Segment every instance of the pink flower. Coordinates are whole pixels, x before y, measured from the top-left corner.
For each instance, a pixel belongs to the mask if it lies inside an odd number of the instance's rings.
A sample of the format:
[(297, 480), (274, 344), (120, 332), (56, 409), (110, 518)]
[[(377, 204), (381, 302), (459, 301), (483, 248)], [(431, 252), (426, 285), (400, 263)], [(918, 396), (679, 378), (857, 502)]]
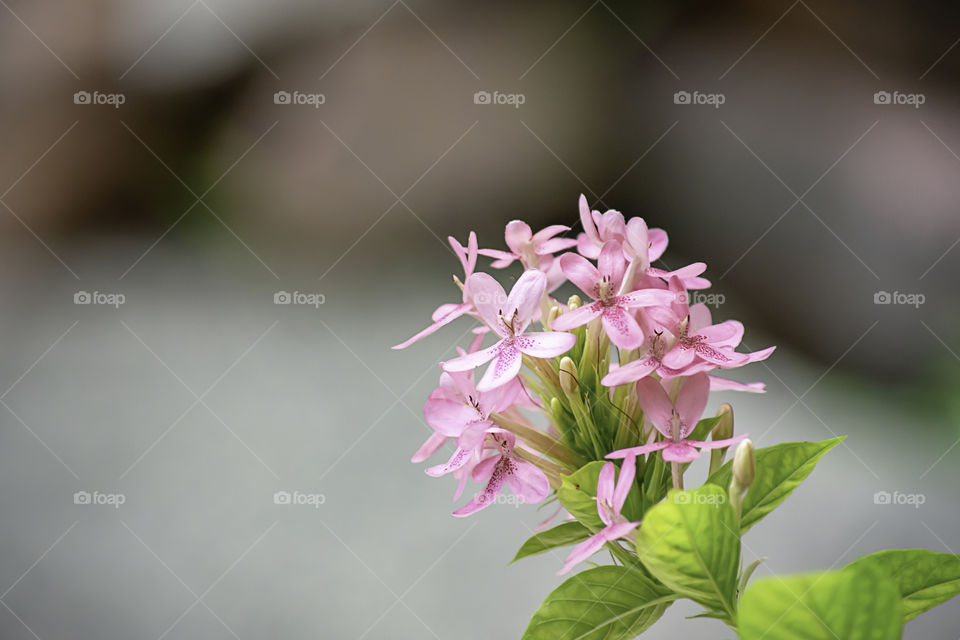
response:
[(662, 229), (648, 229), (642, 218), (635, 217), (626, 222), (620, 211), (610, 210), (604, 213), (590, 209), (585, 196), (581, 194), (579, 201), (580, 218), (584, 231), (577, 239), (578, 252), (585, 257), (595, 259), (599, 256), (604, 244), (611, 240), (617, 240), (623, 246), (625, 257), (632, 261), (636, 260), (640, 262), (639, 267), (643, 271), (662, 256), (668, 244), (667, 234)]
[(728, 447), (747, 437), (747, 434), (721, 440), (705, 442), (686, 439), (696, 426), (706, 406), (710, 389), (710, 382), (706, 373), (698, 373), (686, 379), (683, 387), (677, 397), (676, 403), (672, 402), (660, 382), (650, 377), (641, 379), (637, 385), (640, 405), (645, 415), (666, 440), (613, 452), (606, 457), (615, 459), (641, 455), (662, 449), (664, 461), (683, 463), (692, 461), (700, 456), (698, 449), (715, 449)]
[[(472, 310), (472, 306), (467, 297), (466, 291), (464, 288), (462, 303), (443, 304), (435, 310), (432, 316), (433, 323), (423, 330), (402, 343), (395, 345), (392, 349), (402, 349), (414, 343), (435, 332), (442, 327)], [(478, 250), (477, 238), (475, 232), (470, 232), (466, 249), (457, 240), (452, 237), (447, 238), (464, 269), (464, 279), (468, 280), (473, 273), (476, 265)]]
[[(714, 325), (708, 308), (702, 304), (688, 305), (687, 298), (684, 292), (679, 294), (680, 300), (675, 305), (674, 312), (681, 321), (678, 324), (676, 344), (663, 356), (663, 364), (668, 367), (678, 369), (691, 365), (697, 358), (722, 368), (731, 368), (766, 359), (774, 351), (774, 347), (746, 354), (736, 352), (735, 347), (739, 345), (744, 335), (744, 328), (741, 322), (730, 320)], [(676, 278), (671, 280), (671, 289), (682, 291), (682, 286)]]
[(497, 259), (490, 265), (496, 268), (504, 268), (519, 259), (527, 269), (536, 268), (544, 270), (541, 260), (545, 257), (550, 257), (555, 253), (576, 246), (577, 242), (573, 239), (555, 237), (558, 233), (569, 231), (569, 227), (561, 225), (552, 225), (534, 234), (528, 224), (519, 220), (513, 220), (506, 225), (505, 234), (505, 241), (510, 251), (506, 252), (494, 249), (479, 249), (478, 254)]
[(592, 303), (565, 312), (552, 322), (552, 328), (559, 330), (568, 330), (582, 325), (599, 316), (606, 332), (614, 344), (623, 349), (636, 349), (644, 342), (644, 334), (633, 315), (631, 309), (666, 304), (674, 300), (674, 293), (659, 289), (644, 289), (623, 294), (619, 294), (626, 267), (621, 245), (615, 239), (605, 243), (598, 260), (598, 267), (594, 267), (588, 260), (571, 252), (560, 257), (561, 267), (567, 278), (593, 299)]
[(523, 333), (539, 311), (539, 306), (546, 289), (546, 276), (539, 270), (528, 270), (518, 279), (508, 297), (497, 281), (485, 273), (474, 273), (467, 281), (465, 291), (472, 301), (480, 317), (501, 339), (491, 347), (444, 362), (442, 366), (447, 372), (466, 371), (488, 362), (492, 362), (477, 387), (478, 391), (486, 391), (506, 384), (517, 377), (521, 368), (523, 354), (538, 358), (552, 358), (567, 352), (576, 343), (576, 337), (569, 333), (551, 332)]
[(616, 468), (615, 463), (606, 463), (599, 474), (596, 497), (598, 514), (606, 526), (573, 549), (558, 575), (566, 574), (577, 564), (588, 558), (601, 549), (608, 542), (612, 542), (627, 536), (640, 526), (640, 522), (629, 522), (622, 516), (621, 511), (634, 482), (636, 458), (632, 456), (626, 456), (621, 468), (616, 484), (614, 486), (614, 475)]
[(498, 429), (492, 432), (489, 439), (496, 447), (496, 455), (486, 458), (474, 467), (471, 475), (475, 481), (487, 483), (484, 489), (467, 504), (453, 512), (453, 516), (464, 517), (470, 515), (492, 504), (497, 499), (505, 483), (517, 497), (525, 504), (537, 503), (544, 499), (550, 491), (549, 483), (543, 472), (533, 464), (514, 455), (515, 435)]

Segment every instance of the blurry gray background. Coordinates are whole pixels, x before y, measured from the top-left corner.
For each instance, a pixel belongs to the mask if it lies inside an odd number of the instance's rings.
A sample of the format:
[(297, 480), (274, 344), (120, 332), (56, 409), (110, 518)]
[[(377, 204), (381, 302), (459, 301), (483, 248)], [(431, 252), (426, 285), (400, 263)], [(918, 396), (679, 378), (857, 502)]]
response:
[[(737, 426), (761, 444), (849, 435), (787, 503), (744, 538), (745, 557), (769, 556), (760, 574), (827, 569), (891, 545), (960, 552), (960, 516), (956, 495), (960, 457), (960, 326), (956, 283), (960, 270), (960, 120), (957, 116), (960, 10), (940, 3), (706, 2), (304, 2), (0, 0), (0, 547), (0, 638), (515, 638), (557, 579), (562, 553), (504, 566), (544, 514), (503, 504), (462, 521), (450, 516), (455, 481), (430, 479), (407, 460), (428, 433), (420, 407), (439, 376), (436, 363), (466, 341), (466, 320), (401, 353), (388, 348), (425, 326), (435, 306), (458, 298), (449, 276), (460, 269), (442, 239), (478, 230), (482, 246), (500, 247), (504, 222), (520, 216), (535, 225), (577, 223), (576, 197), (646, 219), (670, 232), (667, 267), (703, 259), (723, 303), (714, 315), (745, 320), (749, 347), (781, 345), (770, 361), (737, 372), (737, 379), (765, 381), (766, 396), (716, 394), (735, 405)], [(683, 619), (697, 608), (679, 602), (648, 637), (728, 638), (719, 622)], [(951, 603), (907, 625), (907, 639), (956, 638), (960, 603)], [(279, 291), (323, 294), (321, 306), (273, 304)], [(522, 106), (474, 103), (479, 91), (522, 95)], [(922, 506), (875, 504), (879, 491), (922, 497)], [(125, 296), (122, 306), (74, 303), (78, 292), (92, 294)], [(274, 504), (278, 491), (314, 495), (318, 506)], [(722, 96), (722, 105), (686, 104), (675, 93)], [(75, 504), (78, 491), (101, 501), (120, 494), (124, 504)], [(879, 292), (900, 293), (891, 304), (874, 304)], [(276, 104), (277, 91), (308, 103)]]

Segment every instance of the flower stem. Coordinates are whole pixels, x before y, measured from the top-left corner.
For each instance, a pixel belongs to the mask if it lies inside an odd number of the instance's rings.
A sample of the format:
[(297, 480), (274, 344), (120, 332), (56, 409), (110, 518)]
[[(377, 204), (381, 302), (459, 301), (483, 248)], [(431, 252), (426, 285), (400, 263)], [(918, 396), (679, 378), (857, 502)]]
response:
[(576, 469), (586, 464), (585, 460), (578, 454), (548, 435), (534, 428), (500, 414), (493, 414), (489, 417), (496, 425), (512, 433), (521, 439), (538, 452), (551, 457), (563, 463), (570, 469)]

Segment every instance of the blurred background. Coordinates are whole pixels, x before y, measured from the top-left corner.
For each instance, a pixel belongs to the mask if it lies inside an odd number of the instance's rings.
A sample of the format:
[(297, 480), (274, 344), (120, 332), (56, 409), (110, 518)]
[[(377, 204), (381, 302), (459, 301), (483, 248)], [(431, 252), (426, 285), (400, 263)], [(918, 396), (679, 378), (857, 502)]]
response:
[[(459, 299), (449, 275), (460, 270), (444, 239), (477, 230), (482, 246), (500, 248), (507, 220), (576, 225), (580, 192), (598, 209), (615, 208), (670, 232), (665, 268), (703, 259), (718, 296), (715, 318), (744, 320), (749, 348), (780, 345), (771, 360), (737, 372), (739, 379), (766, 382), (765, 396), (719, 394), (758, 444), (849, 435), (802, 488), (744, 540), (745, 558), (769, 557), (760, 574), (826, 569), (887, 546), (960, 552), (960, 516), (956, 495), (960, 462), (960, 301), (960, 116), (960, 9), (940, 2), (527, 2), (166, 0), (144, 3), (85, 0), (0, 0), (0, 613), (2, 638), (517, 638), (543, 597), (557, 584), (562, 552), (505, 566), (544, 514), (503, 504), (463, 521), (450, 516), (455, 481), (430, 479), (408, 459), (428, 433), (420, 410), (439, 373), (436, 363), (466, 341), (466, 320), (403, 352), (388, 349), (426, 325), (435, 306)], [(718, 622), (683, 619), (697, 608), (679, 602), (648, 637), (728, 638)], [(907, 639), (956, 638), (960, 606), (955, 601), (906, 625)], [(907, 497), (909, 503), (877, 504), (878, 491)]]

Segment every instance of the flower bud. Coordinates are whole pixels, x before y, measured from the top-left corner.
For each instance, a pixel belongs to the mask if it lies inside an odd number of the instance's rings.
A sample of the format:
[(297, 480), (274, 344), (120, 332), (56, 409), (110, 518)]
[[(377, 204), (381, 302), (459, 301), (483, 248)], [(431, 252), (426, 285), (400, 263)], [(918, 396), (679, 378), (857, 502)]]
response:
[[(734, 429), (733, 410), (731, 404), (725, 403), (720, 406), (716, 415), (720, 418), (711, 432), (711, 439), (715, 441), (729, 438), (733, 436)], [(712, 449), (709, 468), (708, 477), (720, 469), (724, 461), (727, 449)]]
[(561, 360), (559, 367), (559, 375), (560, 385), (564, 393), (569, 397), (579, 397), (579, 377), (577, 367), (571, 358), (564, 356)]
[(738, 519), (741, 517), (743, 500), (755, 477), (755, 454), (752, 442), (748, 439), (740, 443), (735, 453), (732, 468), (732, 477), (728, 492), (730, 500)]
[(546, 326), (551, 326), (554, 321), (560, 314), (560, 308), (556, 305), (552, 305), (549, 310), (547, 317), (547, 321)]
[(568, 308), (571, 310), (581, 307), (583, 303), (581, 298), (575, 294), (570, 296), (567, 303)]
[(740, 443), (735, 453), (732, 468), (733, 481), (744, 493), (752, 484), (755, 477), (755, 453), (753, 444), (751, 440), (747, 439)]

